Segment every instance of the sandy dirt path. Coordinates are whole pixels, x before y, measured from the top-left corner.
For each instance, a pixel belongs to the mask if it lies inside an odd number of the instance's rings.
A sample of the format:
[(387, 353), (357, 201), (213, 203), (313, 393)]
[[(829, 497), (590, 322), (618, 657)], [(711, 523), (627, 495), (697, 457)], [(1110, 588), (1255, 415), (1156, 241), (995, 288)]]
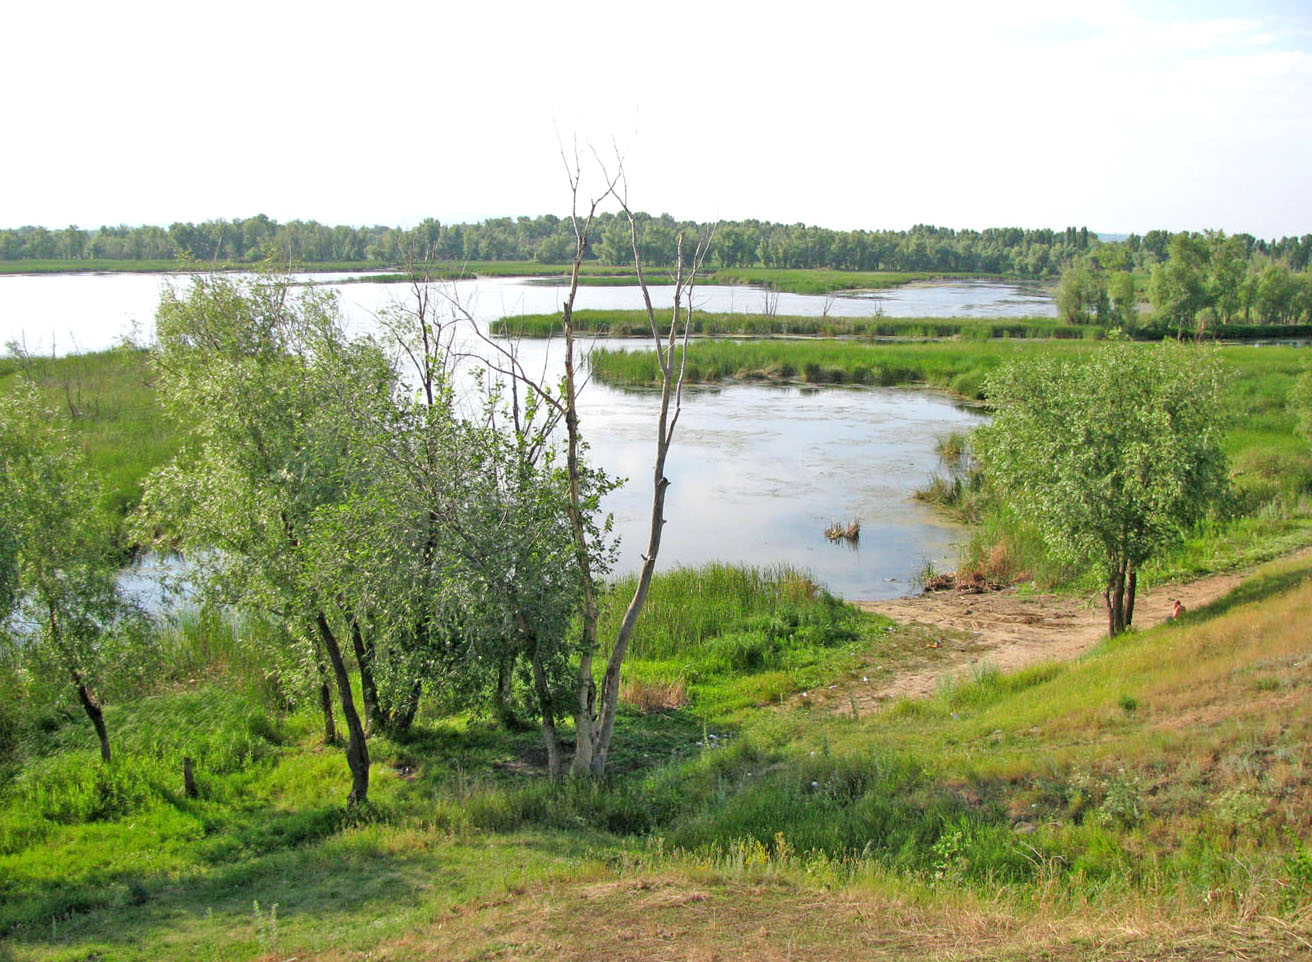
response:
[[(928, 646), (934, 647), (934, 663), (896, 672), (890, 677), (841, 693), (846, 699), (857, 693), (858, 701), (867, 705), (899, 697), (915, 697), (933, 694), (942, 679), (968, 675), (973, 665), (987, 664), (1007, 672), (1045, 661), (1073, 659), (1103, 639), (1108, 626), (1101, 596), (1084, 599), (1053, 595), (1019, 595), (1012, 589), (974, 594), (949, 590), (882, 602), (855, 602), (863, 610), (878, 613), (902, 623), (926, 626)], [(1186, 583), (1158, 586), (1139, 594), (1134, 615), (1136, 628), (1145, 629), (1165, 622), (1172, 615), (1173, 599), (1179, 599), (1188, 611), (1202, 607), (1226, 595), (1244, 580), (1248, 571), (1210, 576)]]

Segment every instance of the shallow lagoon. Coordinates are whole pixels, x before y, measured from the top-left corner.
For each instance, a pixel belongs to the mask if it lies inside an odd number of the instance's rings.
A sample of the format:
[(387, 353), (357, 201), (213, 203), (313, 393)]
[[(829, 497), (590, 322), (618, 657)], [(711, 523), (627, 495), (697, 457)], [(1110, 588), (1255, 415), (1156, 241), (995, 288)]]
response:
[[(956, 562), (960, 530), (911, 496), (936, 468), (935, 441), (944, 434), (977, 424), (980, 415), (939, 394), (911, 389), (821, 388), (735, 384), (689, 390), (666, 473), (671, 480), (660, 567), (717, 560), (758, 564), (788, 563), (806, 568), (829, 589), (850, 599), (877, 599), (907, 594), (925, 564), (948, 568)], [(0, 339), (24, 336), (29, 349), (86, 350), (108, 347), (133, 329), (148, 338), (164, 275), (104, 275), (0, 276)], [(618, 571), (635, 570), (646, 542), (657, 400), (652, 391), (617, 389), (593, 382), (581, 400), (582, 423), (596, 460), (610, 473), (629, 481), (606, 501), (622, 543)], [(1051, 300), (1014, 284), (954, 283), (833, 297), (779, 294), (779, 314), (866, 316), (1024, 316), (1051, 312)], [(503, 315), (555, 311), (565, 291), (558, 285), (514, 278), (458, 282), (445, 288), (480, 325)], [(372, 328), (378, 311), (405, 293), (405, 285), (357, 283), (340, 286), (342, 310), (356, 328)], [(708, 286), (697, 290), (697, 304), (704, 310), (760, 312), (765, 291), (744, 287)], [(579, 308), (640, 307), (634, 287), (580, 288)], [(859, 545), (827, 541), (822, 533), (829, 522), (856, 518), (863, 524)], [(531, 370), (554, 369), (559, 345), (529, 342), (521, 346)], [(670, 302), (672, 288), (652, 288), (657, 305)]]

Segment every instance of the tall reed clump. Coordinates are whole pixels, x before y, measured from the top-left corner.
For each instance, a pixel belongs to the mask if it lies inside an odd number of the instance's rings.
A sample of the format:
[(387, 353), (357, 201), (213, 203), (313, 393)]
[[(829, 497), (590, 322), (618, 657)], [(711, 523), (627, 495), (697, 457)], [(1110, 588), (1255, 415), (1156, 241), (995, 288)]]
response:
[(936, 446), (940, 470), (932, 474), (928, 482), (913, 493), (918, 500), (939, 506), (970, 522), (977, 522), (981, 516), (983, 496), (983, 474), (970, 446), (969, 434), (965, 432), (953, 432), (938, 439)]
[[(699, 567), (678, 567), (654, 577), (642, 617), (638, 622), (630, 643), (631, 656), (638, 659), (695, 658), (725, 632), (751, 623), (828, 626), (843, 618), (843, 606), (813, 583), (805, 572), (786, 565), (760, 567), (714, 563)], [(601, 638), (613, 637), (623, 616), (625, 600), (632, 594), (631, 578), (618, 582), (605, 598), (599, 630)]]
[(146, 350), (123, 346), (106, 351), (53, 358), (28, 354), (0, 359), (0, 393), (28, 381), (36, 384), (47, 400), (67, 418), (74, 437), (85, 447), (91, 468), (100, 477), (108, 506), (117, 514), (126, 514), (139, 502), (142, 480), (151, 469), (167, 460), (176, 450), (180, 435), (161, 411), (153, 391)]
[(156, 676), (159, 686), (193, 686), (200, 682), (209, 682), (246, 695), (274, 709), (289, 708), (296, 703), (303, 688), (307, 685), (301, 647), (289, 635), (285, 626), (251, 614), (240, 615), (207, 607), (183, 610), (159, 630), (160, 670)]

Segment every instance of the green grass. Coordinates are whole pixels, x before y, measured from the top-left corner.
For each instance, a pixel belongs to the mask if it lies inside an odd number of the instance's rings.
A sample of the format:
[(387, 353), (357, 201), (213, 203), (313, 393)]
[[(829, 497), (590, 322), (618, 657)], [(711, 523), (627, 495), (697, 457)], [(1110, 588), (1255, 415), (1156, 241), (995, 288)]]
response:
[[(907, 899), (950, 927), (968, 913), (1034, 921), (1051, 933), (1073, 931), (1087, 915), (1134, 917), (1143, 936), (1265, 916), (1278, 928), (1297, 924), (1312, 898), (1306, 831), (1312, 775), (1305, 762), (1312, 692), (1300, 667), (1312, 654), (1303, 626), (1312, 615), (1312, 559), (1271, 565), (1234, 596), (1175, 625), (1105, 643), (1080, 661), (1004, 675), (986, 666), (928, 699), (852, 714), (843, 698), (743, 711), (693, 691), (687, 707), (623, 715), (616, 743), (645, 746), (605, 784), (548, 782), (517, 767), (533, 740), (472, 719), (427, 717), (404, 743), (374, 738), (374, 803), (368, 812), (347, 816), (339, 806), (347, 778), (341, 754), (315, 745), (313, 711), (276, 714), (233, 686), (210, 681), (112, 707), (108, 718), (121, 743), (120, 758), (106, 770), (82, 747), (75, 718), (46, 731), (44, 746), (0, 792), (0, 928), (14, 959), (329, 957), (373, 953), (395, 958), (434, 957), (429, 940), (481, 941), (516, 929), (521, 910), (552, 931), (559, 921), (542, 909), (583, 895), (608, 907), (592, 946), (661, 909), (644, 892), (686, 893), (694, 906), (709, 895), (782, 922), (795, 895), (847, 904)], [(699, 659), (760, 618), (827, 603), (794, 591), (796, 574), (709, 569), (669, 573), (644, 651)], [(860, 620), (848, 661), (886, 660), (896, 646), (921, 647), (911, 631)], [(197, 758), (202, 797), (180, 798), (179, 758)], [(804, 941), (831, 921), (799, 915), (791, 936)], [(722, 685), (761, 671), (723, 663), (716, 671)], [(837, 683), (863, 669), (827, 667)], [(711, 932), (694, 926), (682, 936), (694, 942)], [(702, 604), (716, 613), (679, 618)]]
[(0, 357), (0, 393), (28, 380), (36, 382), (51, 405), (69, 419), (74, 435), (86, 449), (92, 470), (100, 477), (110, 509), (120, 515), (128, 513), (140, 500), (142, 482), (149, 470), (173, 457), (179, 441), (177, 432), (164, 416), (151, 387), (153, 377), (145, 350), (118, 348), (107, 351), (56, 358), (36, 357), (26, 360)]
[[(626, 663), (628, 700), (654, 710), (690, 704), (699, 716), (725, 726), (741, 716), (743, 711), (813, 686), (852, 663), (855, 650), (872, 645), (889, 622), (853, 610), (817, 587), (805, 573), (786, 566), (762, 568), (713, 564), (695, 568), (676, 568), (654, 578), (642, 616), (634, 630)], [(632, 579), (623, 579), (605, 595), (598, 635), (602, 640), (614, 637), (634, 586)]]

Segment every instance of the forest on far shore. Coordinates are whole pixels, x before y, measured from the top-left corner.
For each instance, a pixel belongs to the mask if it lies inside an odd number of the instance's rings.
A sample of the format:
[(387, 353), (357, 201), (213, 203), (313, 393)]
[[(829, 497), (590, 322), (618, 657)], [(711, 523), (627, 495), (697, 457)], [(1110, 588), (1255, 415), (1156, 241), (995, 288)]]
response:
[[(266, 260), (310, 264), (393, 265), (423, 260), (520, 262), (553, 265), (567, 264), (575, 249), (571, 219), (554, 215), (491, 218), (478, 223), (443, 223), (429, 217), (414, 227), (324, 225), (312, 220), (280, 223), (261, 214), (247, 218), (154, 226), (102, 226), (91, 231), (74, 226), (52, 230), (37, 225), (0, 229), (0, 261), (181, 261), (234, 264)], [(1105, 269), (1146, 272), (1170, 259), (1173, 239), (1181, 236), (1259, 268), (1275, 263), (1293, 272), (1305, 272), (1312, 257), (1312, 233), (1266, 241), (1247, 233), (1151, 231), (1106, 241), (1085, 227), (1060, 230), (1007, 227), (968, 231), (920, 224), (908, 230), (835, 230), (814, 226), (749, 220), (717, 224), (710, 263), (721, 268), (825, 269), (829, 270), (976, 273), (1035, 279), (1054, 278), (1074, 264), (1094, 255)], [(705, 225), (639, 212), (640, 254), (649, 267), (674, 263), (678, 233), (695, 233)], [(589, 227), (587, 259), (603, 265), (624, 266), (634, 262), (627, 219), (602, 212)]]

